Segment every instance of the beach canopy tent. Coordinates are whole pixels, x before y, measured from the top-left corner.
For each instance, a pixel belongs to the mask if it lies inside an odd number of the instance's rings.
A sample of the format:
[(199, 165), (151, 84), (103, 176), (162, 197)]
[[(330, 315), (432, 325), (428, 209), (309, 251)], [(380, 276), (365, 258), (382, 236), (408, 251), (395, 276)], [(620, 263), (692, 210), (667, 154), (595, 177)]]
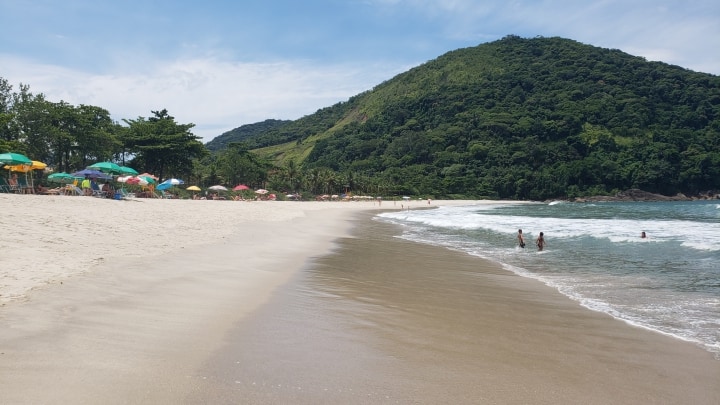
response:
[(2, 153), (0, 156), (0, 164), (5, 165), (12, 165), (10, 166), (19, 165), (31, 165), (33, 161), (26, 156), (22, 154), (16, 153)]

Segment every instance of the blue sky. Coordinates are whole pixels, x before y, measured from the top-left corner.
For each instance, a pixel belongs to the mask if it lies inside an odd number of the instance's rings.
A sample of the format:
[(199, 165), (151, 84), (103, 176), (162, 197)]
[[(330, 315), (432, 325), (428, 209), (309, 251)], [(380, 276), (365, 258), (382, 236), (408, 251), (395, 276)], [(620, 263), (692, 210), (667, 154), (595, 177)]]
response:
[(716, 0), (533, 0), (208, 0), (202, 1), (172, 0), (0, 0), (0, 74), (17, 90), (20, 83), (30, 85), (32, 93), (44, 93), (49, 100), (106, 107), (115, 120), (151, 116), (151, 111), (166, 108), (179, 123), (195, 123), (194, 133), (207, 141), (232, 128), (268, 119), (296, 119), (370, 89), (385, 80), (454, 49), (474, 46), (512, 34), (524, 37), (559, 36), (595, 46), (618, 49), (654, 61), (660, 61), (707, 73), (720, 74), (720, 3)]

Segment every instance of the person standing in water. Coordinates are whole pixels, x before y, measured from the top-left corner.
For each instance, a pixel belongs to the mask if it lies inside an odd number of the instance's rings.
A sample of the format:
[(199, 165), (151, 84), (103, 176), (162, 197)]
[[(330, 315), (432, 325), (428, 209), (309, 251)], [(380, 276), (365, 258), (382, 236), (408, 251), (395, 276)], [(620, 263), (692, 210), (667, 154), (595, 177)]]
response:
[(522, 233), (522, 229), (520, 229), (519, 228), (517, 237), (518, 241), (520, 247), (524, 249), (525, 245), (524, 239)]
[(545, 243), (544, 237), (544, 233), (542, 232), (540, 232), (538, 237), (535, 241), (539, 251), (542, 251), (544, 247)]

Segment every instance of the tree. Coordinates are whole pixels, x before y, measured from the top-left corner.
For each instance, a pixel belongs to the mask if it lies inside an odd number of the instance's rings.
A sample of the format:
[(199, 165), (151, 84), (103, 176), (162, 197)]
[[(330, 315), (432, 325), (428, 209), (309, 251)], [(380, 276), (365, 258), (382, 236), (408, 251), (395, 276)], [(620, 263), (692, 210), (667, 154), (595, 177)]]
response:
[(167, 109), (159, 111), (151, 111), (154, 116), (147, 119), (140, 117), (135, 120), (123, 120), (130, 126), (122, 141), (125, 151), (135, 155), (132, 164), (137, 168), (153, 173), (162, 179), (169, 173), (178, 176), (189, 175), (192, 171), (192, 163), (193, 159), (202, 157), (208, 153), (205, 147), (200, 141), (200, 137), (194, 135), (190, 130), (195, 124), (176, 124), (174, 117), (168, 115)]
[(233, 186), (241, 183), (250, 184), (260, 184), (265, 178), (269, 164), (261, 160), (254, 154), (249, 151), (244, 143), (231, 143), (226, 151), (220, 154), (218, 161), (218, 165), (221, 175), (227, 184)]

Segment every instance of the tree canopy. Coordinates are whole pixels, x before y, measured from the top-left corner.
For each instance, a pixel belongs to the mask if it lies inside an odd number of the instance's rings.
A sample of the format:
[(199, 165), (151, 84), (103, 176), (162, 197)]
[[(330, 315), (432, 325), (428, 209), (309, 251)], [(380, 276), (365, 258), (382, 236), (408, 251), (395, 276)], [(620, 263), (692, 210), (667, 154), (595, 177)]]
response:
[(152, 111), (154, 116), (147, 119), (140, 117), (134, 120), (124, 120), (129, 126), (125, 132), (123, 139), (124, 152), (133, 155), (132, 164), (137, 167), (141, 167), (161, 178), (167, 173), (172, 173), (177, 176), (191, 174), (193, 160), (208, 154), (199, 137), (189, 131), (195, 124), (177, 124), (174, 118), (168, 114), (167, 109), (159, 111)]

